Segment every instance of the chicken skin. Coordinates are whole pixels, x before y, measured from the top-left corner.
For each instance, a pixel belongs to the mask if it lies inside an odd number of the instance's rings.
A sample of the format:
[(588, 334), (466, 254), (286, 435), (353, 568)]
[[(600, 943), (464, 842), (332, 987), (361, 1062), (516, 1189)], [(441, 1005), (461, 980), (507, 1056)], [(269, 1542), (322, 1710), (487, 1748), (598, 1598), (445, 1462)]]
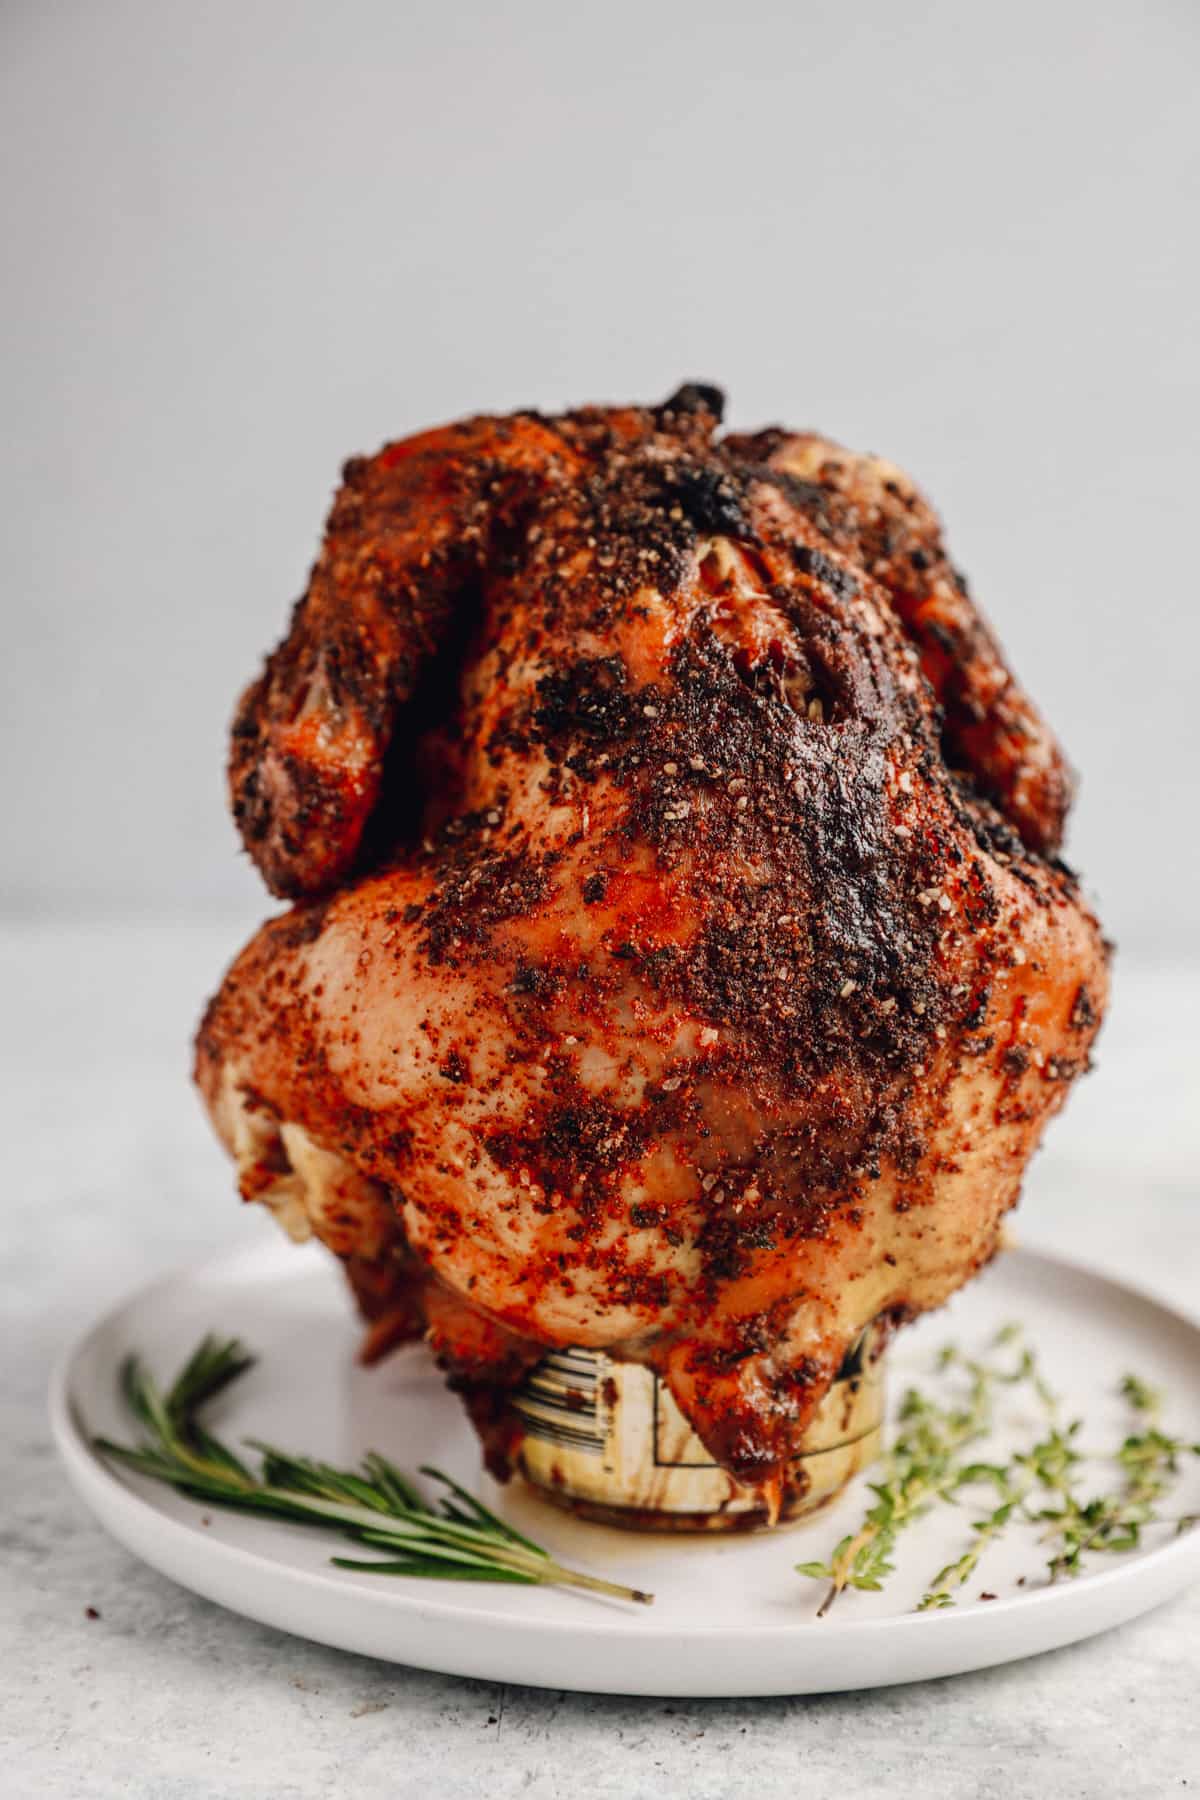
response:
[(230, 782), (244, 840), (273, 890), (299, 903), (264, 926), (228, 973), (199, 1030), (196, 1078), (248, 1198), (266, 1200), (297, 1237), (314, 1231), (345, 1262), (378, 1350), (423, 1331), (467, 1402), (499, 1473), (512, 1461), (521, 1430), (505, 1396), (548, 1345), (585, 1344), (656, 1367), (717, 1462), (771, 1499), (847, 1349), (870, 1321), (898, 1324), (944, 1301), (990, 1258), (1045, 1124), (1087, 1062), (1107, 999), (1107, 947), (1068, 870), (1054, 858), (1070, 793), (1064, 760), (946, 558), (935, 515), (900, 473), (811, 436), (718, 437), (720, 395), (692, 386), (661, 407), (470, 420), (350, 463), (307, 594), (236, 720)]

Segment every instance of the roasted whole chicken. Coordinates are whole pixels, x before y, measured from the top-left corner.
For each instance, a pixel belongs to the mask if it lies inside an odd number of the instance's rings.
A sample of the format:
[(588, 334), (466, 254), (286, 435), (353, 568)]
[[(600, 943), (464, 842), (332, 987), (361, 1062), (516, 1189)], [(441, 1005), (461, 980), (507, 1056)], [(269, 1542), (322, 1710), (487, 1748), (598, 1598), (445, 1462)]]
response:
[(720, 1465), (770, 1500), (844, 1354), (868, 1321), (897, 1325), (943, 1302), (989, 1260), (1043, 1128), (1087, 1063), (1107, 998), (1107, 945), (1058, 852), (1071, 789), (1065, 761), (947, 558), (936, 516), (900, 470), (807, 433), (719, 437), (720, 394), (689, 385), (662, 406), (476, 419), (402, 441), (347, 465), (319, 558), (284, 640), (241, 701), (233, 731), (230, 789), (241, 836), (271, 889), (294, 904), (264, 926), (229, 971), (198, 1032), (197, 1081), (248, 1199), (266, 1201), (296, 1238), (315, 1233), (344, 1262), (369, 1324), (367, 1354), (424, 1333), (474, 1417), (496, 1472), (511, 1466), (521, 1431), (507, 1396), (548, 1345), (580, 1344), (653, 1366)]

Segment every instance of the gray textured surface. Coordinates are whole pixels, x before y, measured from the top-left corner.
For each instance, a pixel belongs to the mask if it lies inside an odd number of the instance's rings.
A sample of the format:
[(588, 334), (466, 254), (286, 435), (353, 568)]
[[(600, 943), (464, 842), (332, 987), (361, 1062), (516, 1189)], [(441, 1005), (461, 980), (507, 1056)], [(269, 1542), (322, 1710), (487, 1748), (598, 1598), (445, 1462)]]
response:
[(225, 720), (302, 584), (339, 465), (347, 454), (464, 411), (663, 395), (684, 376), (725, 382), (739, 426), (782, 418), (894, 456), (926, 483), (950, 522), (953, 546), (1019, 669), (1086, 776), (1071, 844), (1122, 943), (1189, 940), (1200, 877), (1200, 834), (1183, 831), (1200, 744), (1194, 691), (1200, 612), (1192, 602), (1200, 342), (1194, 320), (1200, 276), (1200, 9), (1186, 0), (1011, 0), (1001, 9), (937, 0), (902, 9), (886, 0), (744, 0), (735, 8), (681, 0), (398, 6), (394, 0), (244, 0), (201, 6), (125, 0), (89, 5), (9, 0), (0, 11), (0, 126), (9, 176), (0, 192), (0, 360), (9, 428), (0, 439), (0, 561), (6, 584), (0, 759), (39, 778), (4, 784), (0, 899), (26, 907), (259, 905), (257, 884), (235, 856), (220, 783)]
[[(1033, 1661), (957, 1679), (860, 1695), (720, 1703), (593, 1698), (468, 1682), (370, 1662), (286, 1638), (208, 1605), (143, 1567), (101, 1534), (67, 1490), (48, 1443), (43, 1394), (52, 1356), (95, 1313), (158, 1270), (266, 1227), (233, 1208), (227, 1171), (185, 1082), (187, 1022), (234, 945), (230, 930), (131, 926), (57, 931), (11, 928), (0, 936), (0, 982), (6, 1026), (0, 1051), (6, 1198), (0, 1265), (4, 1341), (0, 1370), (0, 1757), (6, 1792), (22, 1800), (205, 1800), (213, 1794), (291, 1800), (506, 1796), (800, 1795), (862, 1800), (919, 1793), (930, 1800), (1156, 1799), (1200, 1785), (1200, 1725), (1195, 1700), (1200, 1641), (1200, 1589), (1119, 1632)], [(1200, 999), (1200, 971), (1126, 968), (1096, 1077), (1080, 1090), (1031, 1177), (1022, 1233), (1122, 1274), (1194, 1310), (1200, 1273), (1200, 1210), (1196, 1197), (1198, 1053), (1192, 1026)]]

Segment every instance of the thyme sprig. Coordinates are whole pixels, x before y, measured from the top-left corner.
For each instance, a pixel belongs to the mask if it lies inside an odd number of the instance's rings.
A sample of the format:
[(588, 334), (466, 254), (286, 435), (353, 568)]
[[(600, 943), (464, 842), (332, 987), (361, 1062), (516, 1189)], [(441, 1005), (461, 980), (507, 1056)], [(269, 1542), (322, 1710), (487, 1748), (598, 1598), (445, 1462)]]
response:
[[(899, 1412), (900, 1432), (883, 1462), (881, 1479), (868, 1485), (876, 1497), (860, 1528), (839, 1541), (827, 1563), (816, 1561), (797, 1565), (799, 1573), (830, 1582), (817, 1616), (824, 1617), (847, 1586), (877, 1592), (895, 1568), (891, 1560), (899, 1534), (940, 1500), (950, 1499), (962, 1487), (985, 1481), (1004, 1489), (1007, 1474), (1002, 1466), (962, 1457), (965, 1450), (987, 1437), (993, 1426), (996, 1388), (1026, 1379), (1032, 1371), (1032, 1358), (1025, 1351), (1012, 1369), (975, 1359), (966, 1359), (951, 1345), (940, 1354), (939, 1370), (954, 1368), (967, 1376), (966, 1396), (950, 1404), (940, 1403), (913, 1387), (906, 1393)], [(995, 1348), (1015, 1343), (1017, 1333), (1007, 1326), (994, 1341)], [(953, 1566), (941, 1574), (949, 1579)]]
[[(1048, 1565), (1051, 1582), (1078, 1574), (1089, 1552), (1121, 1552), (1139, 1547), (1144, 1526), (1160, 1522), (1157, 1503), (1166, 1496), (1179, 1470), (1180, 1460), (1189, 1453), (1200, 1456), (1200, 1446), (1163, 1432), (1161, 1425), (1162, 1393), (1129, 1373), (1120, 1381), (1120, 1392), (1139, 1427), (1127, 1435), (1112, 1455), (1123, 1475), (1116, 1493), (1099, 1493), (1085, 1499), (1078, 1496), (1078, 1469), (1085, 1459), (1069, 1442), (1080, 1427), (1077, 1421), (1070, 1429), (1066, 1445), (1055, 1429), (1029, 1453), (1028, 1463), (1038, 1483), (1058, 1498), (1058, 1503), (1031, 1514), (1046, 1527), (1053, 1549)], [(1178, 1525), (1184, 1530), (1193, 1521), (1183, 1518)]]
[(974, 1535), (967, 1549), (956, 1559), (938, 1571), (917, 1607), (918, 1611), (941, 1609), (955, 1604), (954, 1590), (960, 1588), (970, 1579), (989, 1544), (1001, 1536), (1010, 1524), (1027, 1490), (1018, 1482), (1014, 1482), (1006, 1470), (989, 1470), (1003, 1497), (998, 1505), (984, 1517), (973, 1521), (970, 1528)]
[(648, 1605), (653, 1595), (562, 1566), (442, 1471), (424, 1464), (419, 1472), (444, 1490), (431, 1505), (409, 1477), (376, 1450), (367, 1454), (357, 1469), (347, 1470), (252, 1439), (247, 1445), (261, 1458), (259, 1473), (204, 1426), (201, 1415), (206, 1405), (254, 1365), (254, 1358), (239, 1341), (206, 1336), (164, 1393), (138, 1357), (124, 1362), (120, 1380), (125, 1403), (144, 1433), (144, 1442), (132, 1448), (98, 1436), (95, 1449), (121, 1464), (207, 1504), (260, 1513), (337, 1532), (387, 1555), (370, 1558), (332, 1557), (335, 1566), (380, 1574), (459, 1580), (569, 1586)]
[[(870, 1485), (876, 1498), (858, 1531), (840, 1540), (828, 1562), (797, 1564), (798, 1572), (830, 1583), (817, 1617), (823, 1617), (846, 1586), (876, 1591), (893, 1569), (891, 1559), (898, 1533), (940, 1502), (956, 1503), (964, 1490), (987, 1484), (993, 1491), (995, 1506), (970, 1524), (971, 1539), (964, 1552), (935, 1573), (916, 1610), (936, 1610), (955, 1604), (955, 1592), (971, 1578), (987, 1549), (1017, 1521), (1039, 1522), (1050, 1547), (1048, 1571), (1051, 1582), (1079, 1573), (1089, 1553), (1127, 1551), (1139, 1546), (1144, 1526), (1164, 1522), (1157, 1505), (1168, 1493), (1186, 1454), (1200, 1455), (1200, 1445), (1166, 1433), (1160, 1423), (1162, 1396), (1134, 1374), (1123, 1377), (1119, 1391), (1134, 1414), (1137, 1428), (1103, 1459), (1117, 1464), (1123, 1475), (1119, 1490), (1083, 1498), (1080, 1491), (1084, 1466), (1098, 1459), (1080, 1449), (1081, 1421), (1062, 1422), (1060, 1402), (1016, 1326), (1007, 1326), (991, 1346), (1020, 1345), (1018, 1359), (1011, 1369), (965, 1358), (951, 1345), (942, 1350), (937, 1371), (966, 1373), (969, 1383), (966, 1395), (940, 1400), (910, 1389), (901, 1405), (899, 1434), (883, 1461), (880, 1480)], [(1000, 1388), (1025, 1383), (1042, 1406), (1042, 1425), (1034, 1442), (1001, 1461), (980, 1461), (971, 1451), (994, 1427), (994, 1401)], [(1181, 1531), (1197, 1523), (1191, 1516), (1176, 1521)]]
[[(952, 1487), (946, 1497), (952, 1499), (960, 1487), (969, 1486), (982, 1474), (992, 1481), (1000, 1499), (991, 1512), (971, 1522), (972, 1538), (965, 1552), (936, 1572), (916, 1611), (939, 1610), (955, 1604), (955, 1592), (971, 1578), (988, 1546), (1002, 1536), (1021, 1511), (1034, 1483), (1034, 1471), (1020, 1455), (1007, 1464), (977, 1464), (962, 1470), (962, 1479)], [(1025, 1344), (1010, 1380), (1014, 1386), (1025, 1382), (1032, 1387), (1051, 1421), (1057, 1421), (1058, 1400), (1043, 1375), (1035, 1352)], [(1054, 1429), (1043, 1445), (1047, 1478), (1077, 1460), (1067, 1438)], [(1021, 1340), (1020, 1327), (1010, 1323), (998, 1335), (996, 1343), (1015, 1343)], [(957, 1356), (951, 1347), (941, 1353), (940, 1366), (944, 1368)]]

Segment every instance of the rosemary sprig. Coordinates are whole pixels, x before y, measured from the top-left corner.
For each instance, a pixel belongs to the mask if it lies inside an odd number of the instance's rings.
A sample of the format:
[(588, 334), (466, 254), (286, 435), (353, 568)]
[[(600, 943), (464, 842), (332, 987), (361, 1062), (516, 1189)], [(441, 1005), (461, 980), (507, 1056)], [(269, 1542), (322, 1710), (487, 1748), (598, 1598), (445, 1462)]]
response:
[(205, 1503), (264, 1514), (331, 1530), (388, 1555), (369, 1558), (332, 1557), (335, 1566), (383, 1574), (458, 1580), (570, 1586), (648, 1605), (654, 1596), (562, 1566), (546, 1550), (516, 1530), (445, 1473), (424, 1465), (419, 1472), (444, 1490), (431, 1505), (407, 1476), (379, 1452), (369, 1452), (357, 1470), (346, 1470), (251, 1439), (262, 1463), (258, 1474), (201, 1423), (201, 1409), (253, 1365), (254, 1359), (237, 1340), (222, 1340), (209, 1335), (198, 1346), (164, 1394), (138, 1357), (127, 1358), (121, 1370), (121, 1392), (145, 1439), (134, 1448), (96, 1437), (94, 1446), (107, 1457)]

